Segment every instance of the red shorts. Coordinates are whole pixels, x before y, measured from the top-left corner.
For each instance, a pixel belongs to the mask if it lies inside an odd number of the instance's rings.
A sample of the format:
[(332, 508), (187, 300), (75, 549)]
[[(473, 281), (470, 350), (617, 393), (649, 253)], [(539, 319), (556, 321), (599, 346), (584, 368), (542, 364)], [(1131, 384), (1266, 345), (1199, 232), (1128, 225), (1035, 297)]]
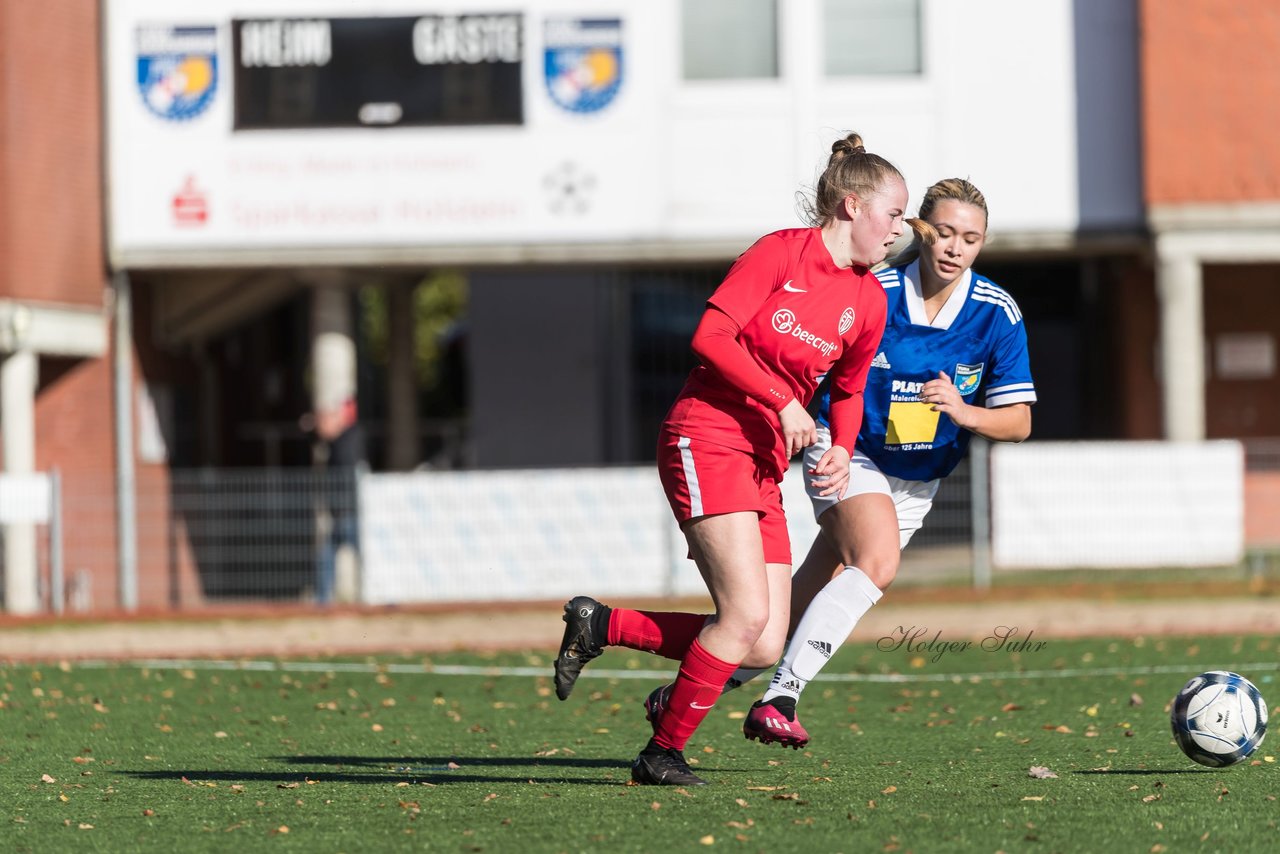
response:
[(773, 474), (773, 462), (761, 460), (750, 453), (697, 439), (681, 437), (664, 430), (659, 437), (657, 460), (660, 479), (676, 518), (679, 523), (703, 516), (745, 511), (758, 513), (765, 562), (790, 565), (792, 561), (788, 531), (782, 504), (779, 482)]

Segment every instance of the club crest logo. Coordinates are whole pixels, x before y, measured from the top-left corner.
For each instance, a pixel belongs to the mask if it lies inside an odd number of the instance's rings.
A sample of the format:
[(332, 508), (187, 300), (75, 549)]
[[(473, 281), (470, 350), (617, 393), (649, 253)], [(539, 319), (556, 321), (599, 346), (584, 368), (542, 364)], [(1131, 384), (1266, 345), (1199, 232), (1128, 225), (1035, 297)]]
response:
[(187, 121), (205, 111), (214, 98), (218, 85), (217, 30), (215, 26), (188, 26), (144, 25), (136, 29), (137, 83), (145, 105), (155, 115), (168, 121)]
[(838, 334), (842, 336), (852, 327), (855, 317), (855, 313), (853, 307), (848, 307), (842, 312), (838, 326)]
[(576, 113), (592, 113), (604, 109), (613, 101), (621, 86), (623, 77), (622, 21), (618, 19), (551, 19), (546, 22), (544, 32), (545, 82), (552, 101), (565, 110)]
[(974, 365), (957, 364), (954, 380), (957, 389), (962, 396), (967, 396), (976, 391), (980, 384), (985, 362)]

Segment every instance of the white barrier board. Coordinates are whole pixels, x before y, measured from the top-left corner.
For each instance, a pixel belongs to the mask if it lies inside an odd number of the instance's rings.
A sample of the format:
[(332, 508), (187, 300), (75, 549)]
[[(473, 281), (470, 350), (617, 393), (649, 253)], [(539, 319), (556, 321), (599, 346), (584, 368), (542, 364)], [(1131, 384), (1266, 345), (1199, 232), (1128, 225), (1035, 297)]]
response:
[(1241, 561), (1244, 547), (1243, 447), (1233, 440), (1198, 443), (1138, 442), (1049, 442), (994, 446), (991, 455), (991, 473), (993, 562), (998, 568), (1151, 567), (1222, 566)]
[(6, 524), (19, 523), (45, 524), (50, 521), (51, 501), (51, 486), (49, 474), (44, 473), (29, 473), (25, 474), (0, 474), (0, 523)]
[[(651, 467), (366, 475), (360, 480), (361, 602), (372, 604), (454, 601), (552, 599), (580, 594), (653, 596), (702, 594), (706, 591), (663, 494), (656, 471)], [(797, 465), (793, 466), (783, 488), (795, 555), (803, 556), (817, 530)]]

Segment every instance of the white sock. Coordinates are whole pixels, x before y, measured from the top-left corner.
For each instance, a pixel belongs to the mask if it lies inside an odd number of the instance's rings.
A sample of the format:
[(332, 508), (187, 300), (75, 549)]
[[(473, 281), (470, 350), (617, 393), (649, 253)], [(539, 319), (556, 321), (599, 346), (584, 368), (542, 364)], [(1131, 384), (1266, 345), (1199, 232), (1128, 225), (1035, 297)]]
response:
[(763, 698), (766, 702), (778, 696), (787, 696), (797, 700), (806, 686), (820, 671), (849, 636), (860, 618), (881, 598), (882, 593), (859, 568), (848, 566), (817, 594), (804, 613)]
[(722, 689), (722, 695), (734, 690), (752, 680), (763, 673), (767, 672), (768, 668), (757, 668), (739, 667), (726, 682)]

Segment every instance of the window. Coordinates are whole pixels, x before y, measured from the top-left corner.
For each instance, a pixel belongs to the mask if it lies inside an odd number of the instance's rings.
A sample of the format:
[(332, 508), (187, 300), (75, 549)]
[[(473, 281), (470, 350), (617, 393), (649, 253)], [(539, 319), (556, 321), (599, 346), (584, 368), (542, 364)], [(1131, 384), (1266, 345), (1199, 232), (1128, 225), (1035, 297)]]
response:
[(828, 77), (905, 74), (920, 74), (922, 70), (920, 0), (824, 0), (823, 13), (824, 71)]
[(777, 78), (778, 74), (777, 19), (777, 0), (685, 0), (682, 4), (682, 39), (683, 75), (686, 80), (707, 80)]

